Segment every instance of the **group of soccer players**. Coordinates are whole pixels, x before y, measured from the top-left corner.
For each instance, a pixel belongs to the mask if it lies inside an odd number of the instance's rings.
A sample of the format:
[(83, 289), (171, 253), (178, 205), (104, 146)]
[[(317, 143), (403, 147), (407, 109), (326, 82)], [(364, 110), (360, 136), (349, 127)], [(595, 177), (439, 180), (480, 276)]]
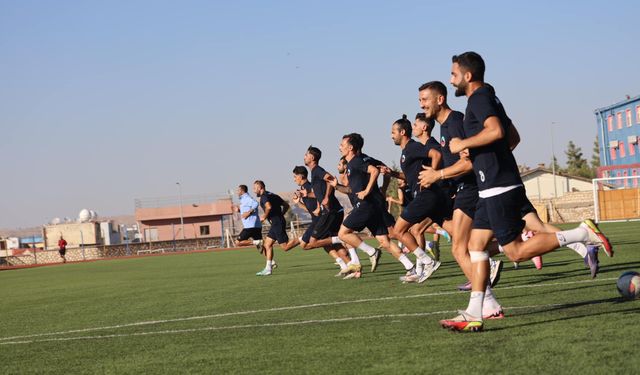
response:
[[(352, 133), (343, 136), (339, 148), (342, 157), (338, 164), (338, 175), (334, 176), (319, 165), (322, 154), (318, 148), (310, 146), (304, 156), (305, 165), (293, 168), (294, 180), (299, 187), (293, 201), (308, 210), (312, 217), (312, 223), (304, 235), (297, 239), (288, 240), (284, 215), (289, 206), (283, 199), (267, 191), (262, 181), (255, 181), (254, 189), (264, 213), (260, 220), (270, 220), (271, 227), (264, 242), (260, 240), (253, 242), (265, 253), (267, 265), (258, 275), (270, 275), (274, 267), (273, 246), (276, 242), (286, 250), (299, 245), (306, 249), (322, 247), (340, 267), (339, 275), (345, 278), (360, 278), (362, 269), (356, 248), (367, 254), (371, 264), (371, 272), (376, 271), (381, 251), (364, 242), (357, 233), (367, 228), (383, 248), (404, 266), (406, 274), (400, 278), (404, 282), (423, 282), (440, 266), (439, 257), (426, 255), (429, 250), (423, 234), (433, 224), (439, 225), (451, 235), (453, 256), (472, 286), (468, 307), (453, 318), (440, 321), (442, 327), (457, 331), (481, 331), (487, 319), (504, 318), (502, 308), (492, 291), (489, 280), (489, 256), (501, 252), (516, 263), (537, 257), (563, 246), (568, 246), (583, 258), (594, 278), (598, 270), (597, 251), (601, 245), (608, 256), (613, 256), (613, 249), (607, 238), (592, 221), (587, 219), (574, 229), (563, 231), (541, 221), (527, 197), (512, 151), (520, 141), (517, 131), (491, 86), (484, 82), (485, 63), (475, 51), (453, 56), (450, 82), (455, 88), (455, 95), (468, 97), (465, 114), (452, 110), (447, 103), (447, 88), (442, 82), (432, 81), (419, 86), (419, 100), (423, 113), (418, 113), (413, 124), (405, 115), (391, 125), (391, 139), (401, 150), (400, 171), (394, 171), (378, 160), (363, 153), (364, 140), (360, 134)], [(405, 190), (402, 212), (396, 221), (387, 211), (385, 193), (389, 178), (402, 179)], [(354, 208), (345, 218), (344, 210), (335, 196), (335, 190), (348, 195)], [(440, 125), (440, 143), (430, 136), (436, 122)], [(378, 184), (379, 175), (384, 175), (382, 189)], [(415, 263), (406, 254), (415, 254)], [(536, 235), (523, 236), (523, 230)]]

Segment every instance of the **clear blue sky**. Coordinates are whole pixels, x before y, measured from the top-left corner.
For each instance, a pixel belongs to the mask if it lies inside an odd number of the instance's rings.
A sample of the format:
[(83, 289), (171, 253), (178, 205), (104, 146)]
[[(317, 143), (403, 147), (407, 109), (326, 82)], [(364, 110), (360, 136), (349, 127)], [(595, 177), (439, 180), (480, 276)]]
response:
[[(515, 153), (519, 163), (531, 166), (551, 160), (550, 126), (554, 122), (555, 151), (562, 165), (567, 142), (573, 139), (589, 160), (596, 131), (595, 109), (640, 94), (638, 27), (640, 4), (636, 1), (542, 1), (532, 2), (498, 1), (417, 2), (362, 1), (17, 1), (0, 0), (0, 115), (2, 176), (0, 186), (0, 229), (44, 224), (53, 217), (76, 216), (81, 207), (93, 209), (102, 215), (133, 214), (133, 198), (177, 195), (176, 181), (181, 181), (184, 194), (221, 193), (240, 184), (263, 178), (271, 191), (292, 191), (291, 168), (300, 163), (307, 146), (314, 143), (326, 153), (321, 163), (334, 172), (341, 135), (354, 131), (363, 133), (366, 152), (390, 163), (400, 154), (389, 138), (390, 124), (405, 112), (411, 116), (418, 112), (417, 87), (428, 80), (442, 80), (449, 86), (450, 56), (469, 50), (480, 52), (487, 64), (486, 80), (494, 85), (509, 114), (518, 127), (524, 140)], [(465, 101), (451, 98), (452, 107), (464, 111)]]

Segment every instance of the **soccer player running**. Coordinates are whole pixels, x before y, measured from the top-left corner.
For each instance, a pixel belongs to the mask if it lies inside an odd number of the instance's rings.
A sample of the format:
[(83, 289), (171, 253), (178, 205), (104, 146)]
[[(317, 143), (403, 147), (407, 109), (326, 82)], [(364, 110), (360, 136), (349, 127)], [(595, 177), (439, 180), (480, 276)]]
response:
[(267, 237), (264, 241), (263, 246), (266, 259), (266, 265), (264, 269), (255, 274), (258, 276), (266, 276), (271, 275), (274, 262), (273, 257), (273, 247), (276, 242), (284, 246), (288, 241), (288, 236), (286, 230), (286, 222), (284, 215), (289, 208), (289, 204), (279, 196), (270, 192), (266, 191), (264, 182), (260, 180), (256, 180), (253, 187), (255, 195), (260, 198), (260, 205), (264, 212), (260, 219), (261, 222), (268, 220), (271, 224)]
[(305, 231), (301, 237), (289, 239), (291, 240), (281, 247), (284, 251), (288, 251), (299, 245), (306, 250), (311, 248), (307, 246), (311, 239), (311, 235), (314, 229), (318, 219), (319, 210), (319, 206), (316, 199), (303, 195), (302, 191), (311, 190), (311, 184), (308, 180), (308, 172), (305, 166), (296, 166), (293, 170), (293, 180), (299, 188), (293, 195), (293, 202), (308, 212), (311, 217), (311, 222), (309, 226)]
[(450, 140), (449, 146), (452, 153), (459, 153), (468, 148), (479, 192), (479, 199), (468, 246), (472, 269), (472, 290), (468, 307), (456, 317), (439, 321), (442, 327), (457, 331), (481, 331), (484, 327), (482, 308), (488, 279), (489, 263), (489, 255), (486, 249), (489, 242), (495, 236), (507, 256), (511, 261), (521, 261), (530, 259), (534, 256), (545, 254), (567, 244), (579, 242), (603, 244), (605, 251), (611, 252), (612, 248), (607, 238), (592, 221), (587, 219), (574, 229), (552, 233), (540, 233), (524, 242), (520, 234), (525, 225), (521, 215), (521, 209), (527, 200), (524, 187), (515, 160), (509, 146), (508, 121), (499, 111), (495, 97), (484, 85), (485, 64), (481, 56), (473, 51), (452, 57), (451, 83), (456, 89), (456, 96), (467, 96), (468, 100), (464, 121), (465, 139), (455, 138)]
[(248, 194), (248, 187), (242, 184), (237, 187), (236, 192), (240, 201), (240, 205), (232, 207), (235, 211), (240, 213), (243, 225), (243, 229), (235, 242), (235, 247), (255, 245), (260, 251), (262, 248), (262, 228), (258, 213), (258, 202)]
[(361, 135), (357, 133), (352, 133), (344, 136), (340, 144), (340, 152), (347, 162), (347, 168), (346, 173), (348, 181), (348, 187), (338, 184), (337, 178), (331, 178), (331, 184), (342, 192), (353, 195), (354, 208), (343, 222), (339, 232), (339, 238), (351, 248), (357, 248), (367, 253), (370, 258), (373, 272), (377, 266), (379, 255), (379, 251), (366, 243), (355, 233), (367, 227), (379, 242), (381, 247), (388, 251), (403, 264), (407, 272), (415, 272), (413, 264), (406, 255), (402, 253), (396, 244), (390, 240), (388, 228), (389, 224), (385, 218), (388, 213), (385, 206), (385, 199), (377, 184), (377, 179), (380, 173), (376, 166), (377, 160), (365, 156), (361, 153), (364, 141)]
[[(468, 157), (449, 152), (449, 141), (454, 138), (465, 138), (463, 126), (463, 114), (450, 108), (447, 103), (447, 90), (445, 85), (438, 81), (432, 81), (419, 86), (419, 101), (426, 117), (433, 119), (440, 125), (440, 143), (442, 147), (443, 163), (444, 168), (437, 170), (429, 167), (419, 173), (420, 186), (430, 186), (440, 181), (450, 181), (455, 188), (451, 225), (452, 245), (452, 255), (469, 281), (472, 279), (472, 265), (467, 247), (478, 200), (478, 189), (471, 162)], [(501, 306), (494, 297), (491, 289), (491, 285), (487, 285), (481, 313), (485, 319), (496, 319), (504, 316)]]
[[(400, 161), (402, 172), (396, 172), (384, 167), (384, 173), (406, 181), (413, 197), (396, 221), (394, 228), (394, 233), (402, 242), (416, 257), (416, 264), (422, 267), (421, 273), (412, 269), (402, 280), (406, 282), (423, 282), (440, 266), (440, 262), (432, 259), (425, 253), (424, 248), (419, 245), (415, 236), (408, 231), (412, 226), (428, 219), (430, 225), (434, 222), (442, 224), (446, 211), (444, 203), (448, 200), (438, 184), (434, 184), (427, 188), (421, 188), (418, 182), (418, 175), (424, 165), (437, 168), (441, 160), (440, 145), (436, 143), (430, 142), (423, 144), (412, 139), (412, 124), (404, 114), (403, 117), (392, 124), (391, 136), (394, 144), (399, 146), (402, 150)], [(423, 238), (423, 232), (418, 233)]]

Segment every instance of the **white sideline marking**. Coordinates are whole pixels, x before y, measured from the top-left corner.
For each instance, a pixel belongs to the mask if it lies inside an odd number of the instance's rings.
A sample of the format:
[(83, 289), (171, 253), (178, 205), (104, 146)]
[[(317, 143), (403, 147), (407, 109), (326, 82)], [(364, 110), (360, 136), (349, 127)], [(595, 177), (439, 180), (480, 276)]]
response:
[[(171, 330), (140, 332), (134, 333), (103, 335), (54, 338), (18, 341), (0, 342), (0, 346), (41, 343), (48, 342), (60, 342), (86, 340), (97, 340), (115, 338), (143, 336), (176, 334), (209, 331), (234, 330), (238, 329), (257, 328), (307, 325), (314, 324), (337, 323), (362, 320), (366, 320), (383, 319), (405, 317), (420, 317), (452, 313), (456, 311), (438, 311), (436, 312), (394, 314), (386, 314), (338, 318), (315, 320), (293, 321), (289, 322), (269, 323), (243, 325), (223, 326), (214, 326), (189, 329)], [(506, 310), (517, 310), (543, 308), (569, 306), (573, 304), (548, 304), (546, 305), (535, 305), (504, 308)]]
[[(364, 299), (321, 303), (279, 307), (264, 309), (232, 312), (180, 318), (129, 323), (118, 325), (107, 326), (46, 333), (5, 337), (0, 337), (0, 345), (7, 344), (2, 342), (3, 341), (49, 336), (56, 336), (77, 333), (83, 333), (97, 331), (149, 325), (189, 321), (232, 316), (247, 315), (270, 312), (293, 310), (341, 305), (371, 302), (405, 299), (428, 297), (466, 293), (459, 291), (448, 291), (404, 296), (394, 296)], [(617, 280), (618, 278), (596, 279), (556, 283), (519, 285), (497, 289), (500, 290), (505, 290), (542, 287), (559, 286)], [(113, 335), (108, 337), (120, 337), (117, 335)], [(240, 327), (253, 327), (251, 326), (237, 326)]]

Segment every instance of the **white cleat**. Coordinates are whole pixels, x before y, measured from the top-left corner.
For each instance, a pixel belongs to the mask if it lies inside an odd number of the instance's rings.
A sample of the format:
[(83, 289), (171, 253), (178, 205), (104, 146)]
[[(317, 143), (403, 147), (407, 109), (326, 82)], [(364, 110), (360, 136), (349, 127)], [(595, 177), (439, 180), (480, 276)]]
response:
[(418, 283), (422, 283), (425, 281), (440, 267), (441, 263), (440, 261), (434, 261), (433, 263), (427, 264), (424, 265), (424, 269), (418, 280)]

